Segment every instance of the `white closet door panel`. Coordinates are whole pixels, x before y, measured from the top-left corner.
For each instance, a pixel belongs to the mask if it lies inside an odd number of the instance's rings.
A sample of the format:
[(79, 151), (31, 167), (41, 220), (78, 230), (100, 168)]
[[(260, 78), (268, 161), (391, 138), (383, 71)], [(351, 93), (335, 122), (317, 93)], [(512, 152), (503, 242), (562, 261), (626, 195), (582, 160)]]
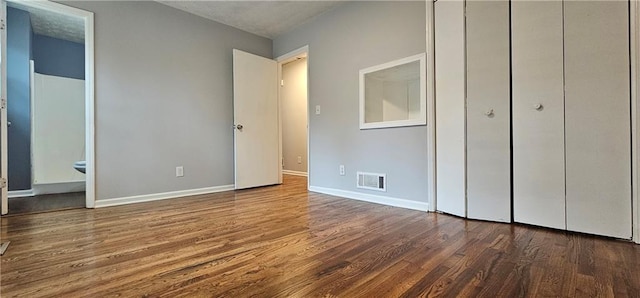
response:
[(466, 8), (467, 73), (467, 217), (476, 219), (506, 222), (511, 222), (510, 153), (510, 67), (509, 54), (510, 50), (509, 39), (509, 1), (467, 1)]
[(566, 178), (567, 230), (623, 238), (631, 237), (630, 101), (628, 3), (621, 1), (568, 1), (564, 3), (565, 19), (565, 62)]
[(466, 216), (465, 199), (465, 102), (465, 75), (464, 50), (465, 46), (464, 29), (464, 1), (441, 0), (435, 3), (435, 44), (436, 120), (436, 186), (437, 210), (443, 212), (460, 216)]
[(511, 10), (512, 40), (512, 98), (513, 160), (513, 203), (514, 221), (524, 223), (560, 229), (565, 229), (564, 117), (563, 62), (562, 1), (513, 1)]

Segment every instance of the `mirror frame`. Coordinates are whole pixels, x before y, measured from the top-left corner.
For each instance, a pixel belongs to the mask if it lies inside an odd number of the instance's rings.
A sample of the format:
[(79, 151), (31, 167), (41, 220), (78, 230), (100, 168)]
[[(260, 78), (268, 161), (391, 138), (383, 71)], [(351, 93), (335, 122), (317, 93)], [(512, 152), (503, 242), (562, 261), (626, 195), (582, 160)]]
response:
[[(426, 56), (425, 52), (420, 54), (411, 56), (370, 67), (361, 69), (359, 73), (359, 126), (360, 130), (369, 129), (385, 128), (396, 127), (426, 125), (427, 122), (426, 115)], [(387, 121), (365, 123), (365, 75), (374, 72), (386, 69), (405, 64), (416, 62), (419, 61), (420, 67), (420, 79), (419, 77), (420, 91), (419, 97), (420, 103), (420, 107), (419, 118), (414, 119)]]

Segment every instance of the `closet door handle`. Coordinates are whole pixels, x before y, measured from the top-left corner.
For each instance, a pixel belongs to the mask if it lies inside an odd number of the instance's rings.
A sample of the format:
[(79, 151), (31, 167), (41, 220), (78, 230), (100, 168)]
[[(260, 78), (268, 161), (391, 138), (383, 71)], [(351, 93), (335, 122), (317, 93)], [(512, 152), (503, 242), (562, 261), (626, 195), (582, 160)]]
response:
[(495, 110), (492, 109), (488, 110), (488, 111), (484, 113), (487, 117), (493, 117), (494, 115), (494, 111)]
[(542, 111), (544, 108), (545, 107), (541, 104), (537, 104), (534, 106), (535, 110), (540, 111)]

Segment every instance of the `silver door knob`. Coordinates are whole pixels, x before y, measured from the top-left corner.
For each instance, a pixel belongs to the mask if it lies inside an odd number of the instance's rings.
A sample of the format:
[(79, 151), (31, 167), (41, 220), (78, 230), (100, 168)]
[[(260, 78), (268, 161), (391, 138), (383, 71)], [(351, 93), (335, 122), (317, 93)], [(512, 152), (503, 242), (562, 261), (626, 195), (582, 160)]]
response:
[(238, 125), (234, 125), (234, 129), (235, 128), (239, 130), (242, 130), (243, 129), (243, 125), (241, 124), (236, 124)]
[(533, 107), (538, 111), (544, 110), (542, 109), (544, 108), (542, 104), (537, 104)]

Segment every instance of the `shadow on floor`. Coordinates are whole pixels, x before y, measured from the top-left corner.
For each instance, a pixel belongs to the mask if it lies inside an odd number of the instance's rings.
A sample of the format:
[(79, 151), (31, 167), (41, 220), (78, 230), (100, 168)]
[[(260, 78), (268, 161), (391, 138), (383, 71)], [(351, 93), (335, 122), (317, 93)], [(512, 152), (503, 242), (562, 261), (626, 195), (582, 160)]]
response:
[(46, 212), (70, 209), (85, 208), (85, 192), (73, 192), (75, 193), (52, 194), (32, 196), (32, 197), (9, 198), (9, 210), (8, 214), (11, 215)]

